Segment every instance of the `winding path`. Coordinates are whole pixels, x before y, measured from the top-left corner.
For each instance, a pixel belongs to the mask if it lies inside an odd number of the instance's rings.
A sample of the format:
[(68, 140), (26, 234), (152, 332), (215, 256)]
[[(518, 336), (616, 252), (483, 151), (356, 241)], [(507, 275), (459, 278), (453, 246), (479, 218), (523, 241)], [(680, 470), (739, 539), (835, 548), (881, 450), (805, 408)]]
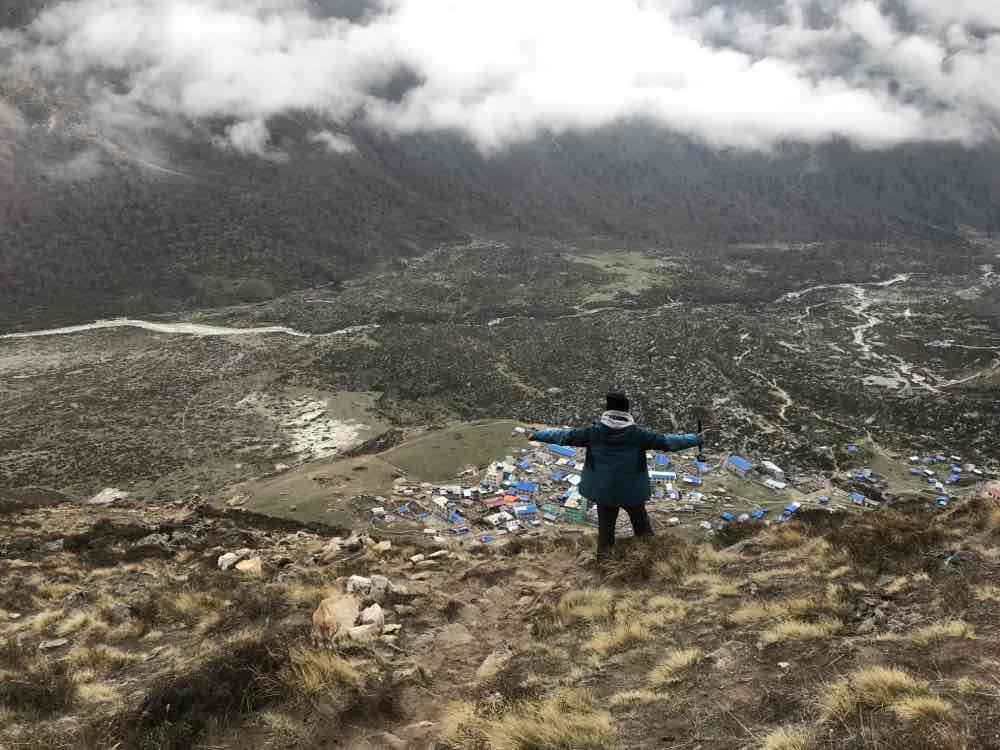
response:
[(377, 329), (377, 324), (354, 326), (323, 334), (311, 334), (284, 326), (236, 327), (209, 325), (193, 323), (160, 323), (136, 319), (118, 318), (98, 321), (92, 323), (32, 331), (0, 334), (0, 339), (20, 339), (72, 334), (124, 327), (134, 327), (158, 333), (167, 333), (198, 336), (222, 336), (280, 334), (303, 338), (344, 335)]

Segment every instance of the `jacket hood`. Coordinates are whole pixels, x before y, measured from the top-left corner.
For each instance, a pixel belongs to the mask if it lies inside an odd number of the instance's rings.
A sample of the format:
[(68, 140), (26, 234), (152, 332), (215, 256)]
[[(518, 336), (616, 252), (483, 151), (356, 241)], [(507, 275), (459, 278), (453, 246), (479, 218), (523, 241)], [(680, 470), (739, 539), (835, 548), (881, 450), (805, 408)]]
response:
[(635, 421), (631, 414), (627, 412), (612, 410), (608, 410), (603, 413), (599, 420), (601, 424), (614, 430), (620, 430), (634, 425)]
[(618, 411), (610, 410), (604, 412), (599, 418), (594, 419), (594, 424), (600, 431), (603, 437), (606, 442), (615, 442), (625, 439), (631, 428), (635, 426), (635, 421), (630, 413)]

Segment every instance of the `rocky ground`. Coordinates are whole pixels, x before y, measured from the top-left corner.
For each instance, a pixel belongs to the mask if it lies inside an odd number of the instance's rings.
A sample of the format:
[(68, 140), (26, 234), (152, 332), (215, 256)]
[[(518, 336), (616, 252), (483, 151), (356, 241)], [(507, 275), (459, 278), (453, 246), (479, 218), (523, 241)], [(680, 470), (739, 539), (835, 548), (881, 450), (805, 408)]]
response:
[(884, 445), (958, 453), (980, 464), (998, 459), (993, 429), (1000, 419), (1000, 288), (993, 270), (1000, 247), (986, 239), (954, 248), (836, 244), (623, 249), (597, 241), (578, 245), (471, 243), (384, 266), (336, 287), (308, 290), (256, 305), (193, 313), (183, 323), (241, 328), (280, 323), (292, 332), (211, 335), (122, 327), (35, 338), (0, 338), (0, 487), (44, 487), (82, 496), (115, 485), (142, 497), (168, 499), (192, 490), (206, 493), (327, 455), (338, 455), (390, 428), (418, 428), (490, 417), (560, 425), (590, 419), (609, 386), (629, 391), (638, 417), (665, 431), (690, 431), (700, 417), (715, 430), (716, 448), (741, 452), (769, 452), (783, 462), (811, 460), (815, 448), (871, 436)]
[(433, 748), (764, 748), (768, 750), (1000, 747), (1000, 642), (997, 629), (1000, 561), (1000, 506), (995, 499), (967, 499), (942, 515), (925, 515), (920, 505), (850, 517), (815, 510), (779, 528), (698, 545), (664, 532), (653, 543), (622, 543), (616, 560), (599, 569), (589, 562), (593, 537), (575, 532), (488, 546), (452, 547), (423, 533), (307, 525), (242, 512), (214, 510), (198, 501), (85, 506), (38, 494), (4, 506), (0, 552), (0, 748)]

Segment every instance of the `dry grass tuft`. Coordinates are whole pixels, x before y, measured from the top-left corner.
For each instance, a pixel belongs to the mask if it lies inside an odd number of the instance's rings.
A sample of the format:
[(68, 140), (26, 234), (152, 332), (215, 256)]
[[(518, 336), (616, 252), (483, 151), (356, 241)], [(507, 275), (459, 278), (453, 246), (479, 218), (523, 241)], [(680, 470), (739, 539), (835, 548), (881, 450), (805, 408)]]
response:
[(112, 686), (102, 682), (96, 681), (78, 682), (76, 688), (77, 698), (81, 701), (88, 704), (98, 704), (120, 706), (125, 704), (119, 692)]
[(823, 605), (827, 610), (834, 612), (842, 612), (848, 607), (848, 600), (844, 586), (832, 582), (827, 585), (824, 596)]
[(662, 690), (665, 686), (678, 679), (680, 674), (696, 665), (700, 659), (702, 654), (701, 650), (697, 648), (688, 648), (684, 649), (672, 649), (658, 664), (649, 675), (648, 681), (650, 686), (655, 690)]
[(481, 737), (484, 721), (476, 715), (476, 710), (474, 704), (464, 701), (454, 701), (445, 706), (440, 722), (439, 739), (446, 746), (450, 748), (476, 747), (481, 745)]
[(282, 682), (292, 695), (310, 701), (322, 697), (356, 691), (362, 686), (362, 677), (350, 662), (334, 652), (303, 646), (296, 646), (289, 649), (289, 664), (282, 674)]
[(811, 750), (817, 746), (815, 732), (812, 728), (804, 726), (796, 726), (794, 727), (781, 727), (773, 731), (761, 740), (760, 746), (761, 750)]
[(561, 597), (557, 610), (559, 615), (568, 622), (584, 621), (593, 622), (608, 620), (611, 616), (611, 609), (614, 598), (614, 592), (608, 588), (602, 587), (594, 589), (582, 589), (568, 592)]
[(839, 619), (825, 618), (814, 623), (796, 620), (790, 620), (779, 623), (763, 631), (761, 635), (762, 644), (767, 645), (789, 641), (820, 640), (830, 637), (842, 628), (843, 624)]
[(973, 588), (975, 598), (979, 601), (991, 601), (1000, 602), (1000, 587), (990, 584), (980, 585)]
[(787, 615), (789, 609), (779, 602), (772, 603), (758, 602), (753, 602), (742, 606), (727, 615), (725, 620), (732, 625), (740, 626), (783, 617)]
[(1000, 698), (1000, 694), (997, 690), (997, 686), (983, 680), (974, 677), (964, 676), (955, 681), (955, 691), (962, 695), (969, 695), (988, 692), (998, 698)]
[(610, 705), (613, 707), (631, 707), (645, 705), (662, 702), (667, 702), (671, 699), (665, 694), (646, 689), (635, 689), (617, 693), (610, 698)]
[(851, 565), (842, 565), (828, 572), (826, 577), (830, 580), (835, 580), (849, 574), (852, 570)]
[(66, 658), (76, 669), (90, 669), (101, 672), (105, 672), (115, 670), (137, 661), (138, 657), (115, 647), (102, 645), (87, 646), (83, 645), (76, 645), (70, 649)]
[(873, 708), (884, 708), (903, 698), (926, 695), (929, 689), (927, 682), (914, 677), (903, 670), (893, 667), (880, 666), (860, 670), (825, 686), (819, 698), (821, 716), (824, 721), (843, 720), (852, 715), (858, 706)]
[(300, 720), (288, 714), (275, 711), (264, 711), (257, 716), (259, 722), (266, 727), (269, 735), (269, 742), (266, 747), (282, 748), (299, 747), (303, 746), (309, 738), (310, 732), (307, 726)]
[(698, 551), (684, 540), (671, 534), (625, 540), (618, 549), (618, 557), (604, 565), (604, 577), (608, 582), (646, 581), (655, 578), (666, 578), (674, 580), (685, 572), (696, 568), (698, 564)]
[(599, 633), (593, 637), (583, 646), (586, 651), (593, 651), (601, 655), (605, 655), (630, 649), (648, 640), (651, 636), (650, 629), (644, 624), (640, 622), (617, 623), (611, 630)]
[(538, 750), (542, 748), (554, 750), (614, 750), (618, 745), (618, 735), (609, 713), (596, 708), (590, 695), (581, 690), (562, 690), (538, 705), (527, 706), (523, 711), (507, 713), (499, 722), (486, 726), (485, 735), (492, 750)]
[(650, 627), (656, 627), (680, 621), (686, 618), (689, 610), (687, 603), (680, 599), (667, 595), (658, 595), (650, 598), (646, 604), (647, 614), (642, 618), (642, 622)]
[(890, 594), (899, 594), (906, 590), (910, 587), (910, 578), (906, 576), (898, 576), (885, 587), (885, 591)]
[(950, 722), (955, 719), (955, 711), (951, 704), (937, 696), (911, 696), (901, 699), (892, 705), (893, 712), (902, 720), (913, 723), (939, 723)]
[(879, 571), (897, 569), (898, 561), (909, 559), (926, 554), (941, 544), (945, 540), (941, 528), (901, 513), (889, 511), (870, 513), (857, 517), (850, 523), (829, 532), (828, 537), (837, 546), (847, 551), (851, 558), (860, 564), (870, 566)]
[(772, 527), (760, 535), (759, 538), (761, 545), (773, 549), (793, 549), (801, 546), (807, 542), (807, 536), (798, 529), (791, 525), (785, 524), (778, 526)]
[(737, 553), (721, 551), (709, 544), (704, 544), (697, 548), (697, 558), (701, 567), (708, 568), (717, 568), (740, 560), (740, 555)]
[(975, 632), (973, 627), (961, 620), (947, 620), (920, 628), (912, 632), (906, 639), (918, 645), (924, 646), (950, 638), (975, 639)]
[(928, 684), (924, 681), (914, 677), (901, 669), (889, 667), (875, 667), (857, 671), (850, 676), (852, 687), (865, 705), (872, 706), (882, 706), (887, 704), (897, 697), (904, 694), (925, 692), (928, 688)]
[(93, 624), (94, 620), (89, 614), (82, 612), (75, 612), (68, 617), (61, 621), (55, 629), (56, 636), (64, 637), (70, 635), (76, 632), (87, 628)]
[(721, 598), (738, 596), (740, 592), (740, 585), (736, 582), (728, 581), (718, 574), (714, 573), (698, 573), (685, 577), (683, 584), (689, 587), (697, 587), (703, 589), (709, 602)]

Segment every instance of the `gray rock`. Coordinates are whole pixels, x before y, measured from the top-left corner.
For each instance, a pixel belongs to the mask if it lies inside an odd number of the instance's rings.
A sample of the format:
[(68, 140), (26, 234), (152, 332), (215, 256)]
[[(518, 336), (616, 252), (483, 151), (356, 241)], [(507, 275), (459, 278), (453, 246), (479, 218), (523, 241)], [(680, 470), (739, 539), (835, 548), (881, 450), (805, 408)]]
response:
[(363, 624), (370, 624), (374, 625), (381, 631), (385, 623), (385, 615), (381, 606), (376, 603), (360, 612), (360, 622)]
[(90, 498), (86, 502), (87, 505), (109, 505), (124, 499), (128, 497), (128, 493), (116, 488), (106, 488)]
[(370, 578), (357, 575), (351, 575), (346, 582), (346, 588), (347, 592), (366, 596), (370, 594), (372, 589), (372, 579)]
[(238, 562), (252, 554), (252, 550), (244, 548), (236, 552), (225, 553), (218, 558), (218, 565), (221, 570), (225, 571), (230, 569)]
[(372, 640), (380, 634), (380, 628), (373, 624), (365, 624), (348, 629), (347, 634), (348, 638), (355, 641), (364, 642)]
[(44, 641), (38, 646), (39, 650), (50, 650), (62, 647), (68, 644), (69, 640), (65, 638), (58, 638)]
[(358, 597), (352, 594), (334, 593), (322, 600), (312, 616), (313, 629), (316, 633), (328, 637), (334, 637), (354, 626), (360, 612), (360, 601)]
[(54, 541), (46, 543), (42, 546), (43, 551), (47, 552), (54, 553), (62, 552), (64, 548), (64, 539), (59, 539)]

